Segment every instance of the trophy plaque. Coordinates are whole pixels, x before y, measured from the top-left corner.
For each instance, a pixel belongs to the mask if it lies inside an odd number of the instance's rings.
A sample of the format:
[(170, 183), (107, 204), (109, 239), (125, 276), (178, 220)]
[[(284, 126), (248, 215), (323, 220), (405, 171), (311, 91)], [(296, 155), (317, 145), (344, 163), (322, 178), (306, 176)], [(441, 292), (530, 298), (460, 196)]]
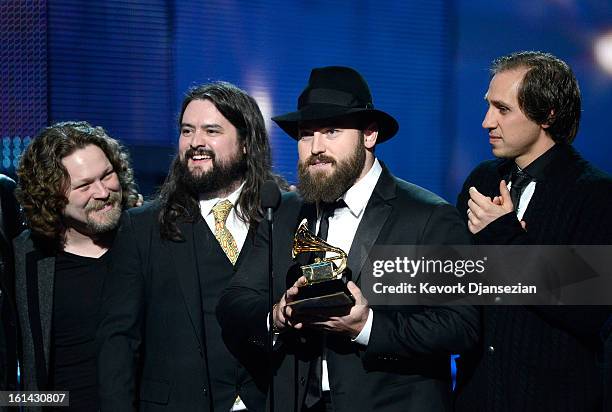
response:
[(300, 267), (301, 274), (306, 278), (307, 283), (300, 287), (296, 300), (287, 304), (296, 310), (303, 311), (324, 308), (347, 308), (354, 305), (355, 300), (346, 287), (346, 281), (344, 274), (347, 267), (347, 254), (341, 249), (331, 245), (308, 230), (306, 218), (300, 224), (295, 234), (291, 256), (295, 259), (300, 253), (314, 253), (323, 254), (330, 252), (334, 254), (327, 257), (316, 257), (314, 262)]

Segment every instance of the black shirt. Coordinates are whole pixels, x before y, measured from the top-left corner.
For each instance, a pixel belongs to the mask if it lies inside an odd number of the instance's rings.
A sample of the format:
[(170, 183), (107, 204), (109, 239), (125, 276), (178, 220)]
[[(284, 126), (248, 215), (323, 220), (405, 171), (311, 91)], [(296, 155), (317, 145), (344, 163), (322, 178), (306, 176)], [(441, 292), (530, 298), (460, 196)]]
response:
[(88, 258), (61, 251), (56, 257), (53, 316), (51, 368), (51, 389), (70, 391), (70, 408), (61, 408), (62, 411), (94, 411), (98, 410), (96, 355), (95, 339), (104, 277), (108, 269), (108, 253), (99, 258)]

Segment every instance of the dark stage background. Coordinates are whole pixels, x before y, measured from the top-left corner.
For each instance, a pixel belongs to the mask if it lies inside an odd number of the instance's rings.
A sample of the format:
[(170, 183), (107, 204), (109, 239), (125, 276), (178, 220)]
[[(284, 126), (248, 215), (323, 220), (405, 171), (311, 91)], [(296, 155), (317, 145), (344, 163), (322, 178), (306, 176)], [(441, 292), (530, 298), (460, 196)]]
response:
[[(486, 107), (482, 97), (488, 86), (488, 65), (494, 57), (517, 50), (534, 49), (552, 52), (573, 66), (583, 92), (583, 121), (575, 145), (594, 163), (608, 172), (612, 171), (610, 120), (612, 101), (612, 4), (607, 0), (516, 0), (512, 2), (470, 1), (277, 1), (159, 1), (0, 0), (0, 129), (3, 173), (12, 175), (22, 149), (41, 128), (56, 121), (83, 120), (103, 127), (130, 148), (141, 192), (151, 195), (165, 175), (177, 141), (176, 115), (185, 90), (192, 85), (211, 80), (230, 80), (256, 97), (266, 117), (292, 110), (313, 66), (350, 65), (361, 71), (369, 82), (376, 106), (394, 115), (400, 121), (400, 135), (376, 149), (395, 174), (438, 193), (453, 203), (466, 174), (480, 161), (491, 157), (486, 133), (480, 126)], [(275, 169), (294, 182), (296, 157), (295, 142), (269, 121)]]

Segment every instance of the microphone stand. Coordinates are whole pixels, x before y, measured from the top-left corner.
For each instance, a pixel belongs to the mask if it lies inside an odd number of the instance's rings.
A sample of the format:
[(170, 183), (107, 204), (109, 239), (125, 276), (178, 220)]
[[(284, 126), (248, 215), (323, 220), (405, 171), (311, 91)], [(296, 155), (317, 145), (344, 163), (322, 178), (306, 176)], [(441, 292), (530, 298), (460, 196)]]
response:
[(268, 255), (268, 267), (269, 271), (268, 282), (268, 305), (270, 320), (270, 324), (268, 330), (268, 338), (267, 344), (269, 360), (269, 391), (270, 395), (269, 410), (270, 412), (274, 412), (274, 399), (275, 395), (274, 388), (273, 348), (274, 325), (273, 310), (274, 303), (273, 298), (274, 288), (273, 251), (273, 208), (267, 208), (266, 213), (266, 219), (268, 223), (269, 242)]
[(268, 251), (268, 291), (268, 304), (269, 324), (267, 338), (267, 344), (269, 371), (269, 389), (270, 397), (269, 408), (270, 412), (274, 412), (275, 395), (274, 390), (274, 369), (273, 354), (274, 332), (274, 318), (273, 314), (274, 302), (273, 300), (274, 296), (273, 249), (273, 213), (279, 206), (281, 202), (281, 194), (278, 186), (274, 180), (266, 180), (261, 187), (261, 206), (265, 213), (265, 218), (268, 223), (269, 244)]

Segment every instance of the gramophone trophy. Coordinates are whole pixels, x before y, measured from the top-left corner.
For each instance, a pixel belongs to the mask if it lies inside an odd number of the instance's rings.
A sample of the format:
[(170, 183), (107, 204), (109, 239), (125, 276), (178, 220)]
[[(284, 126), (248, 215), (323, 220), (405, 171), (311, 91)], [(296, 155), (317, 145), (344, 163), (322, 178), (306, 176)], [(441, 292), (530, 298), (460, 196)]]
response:
[(300, 224), (295, 234), (292, 251), (293, 258), (302, 253), (317, 253), (324, 254), (328, 251), (335, 254), (324, 258), (316, 257), (314, 262), (300, 267), (301, 274), (306, 278), (307, 283), (300, 287), (296, 300), (288, 304), (295, 310), (311, 310), (321, 308), (345, 308), (354, 305), (354, 299), (346, 287), (346, 282), (343, 275), (347, 267), (347, 254), (341, 249), (331, 245), (308, 230), (306, 218)]

